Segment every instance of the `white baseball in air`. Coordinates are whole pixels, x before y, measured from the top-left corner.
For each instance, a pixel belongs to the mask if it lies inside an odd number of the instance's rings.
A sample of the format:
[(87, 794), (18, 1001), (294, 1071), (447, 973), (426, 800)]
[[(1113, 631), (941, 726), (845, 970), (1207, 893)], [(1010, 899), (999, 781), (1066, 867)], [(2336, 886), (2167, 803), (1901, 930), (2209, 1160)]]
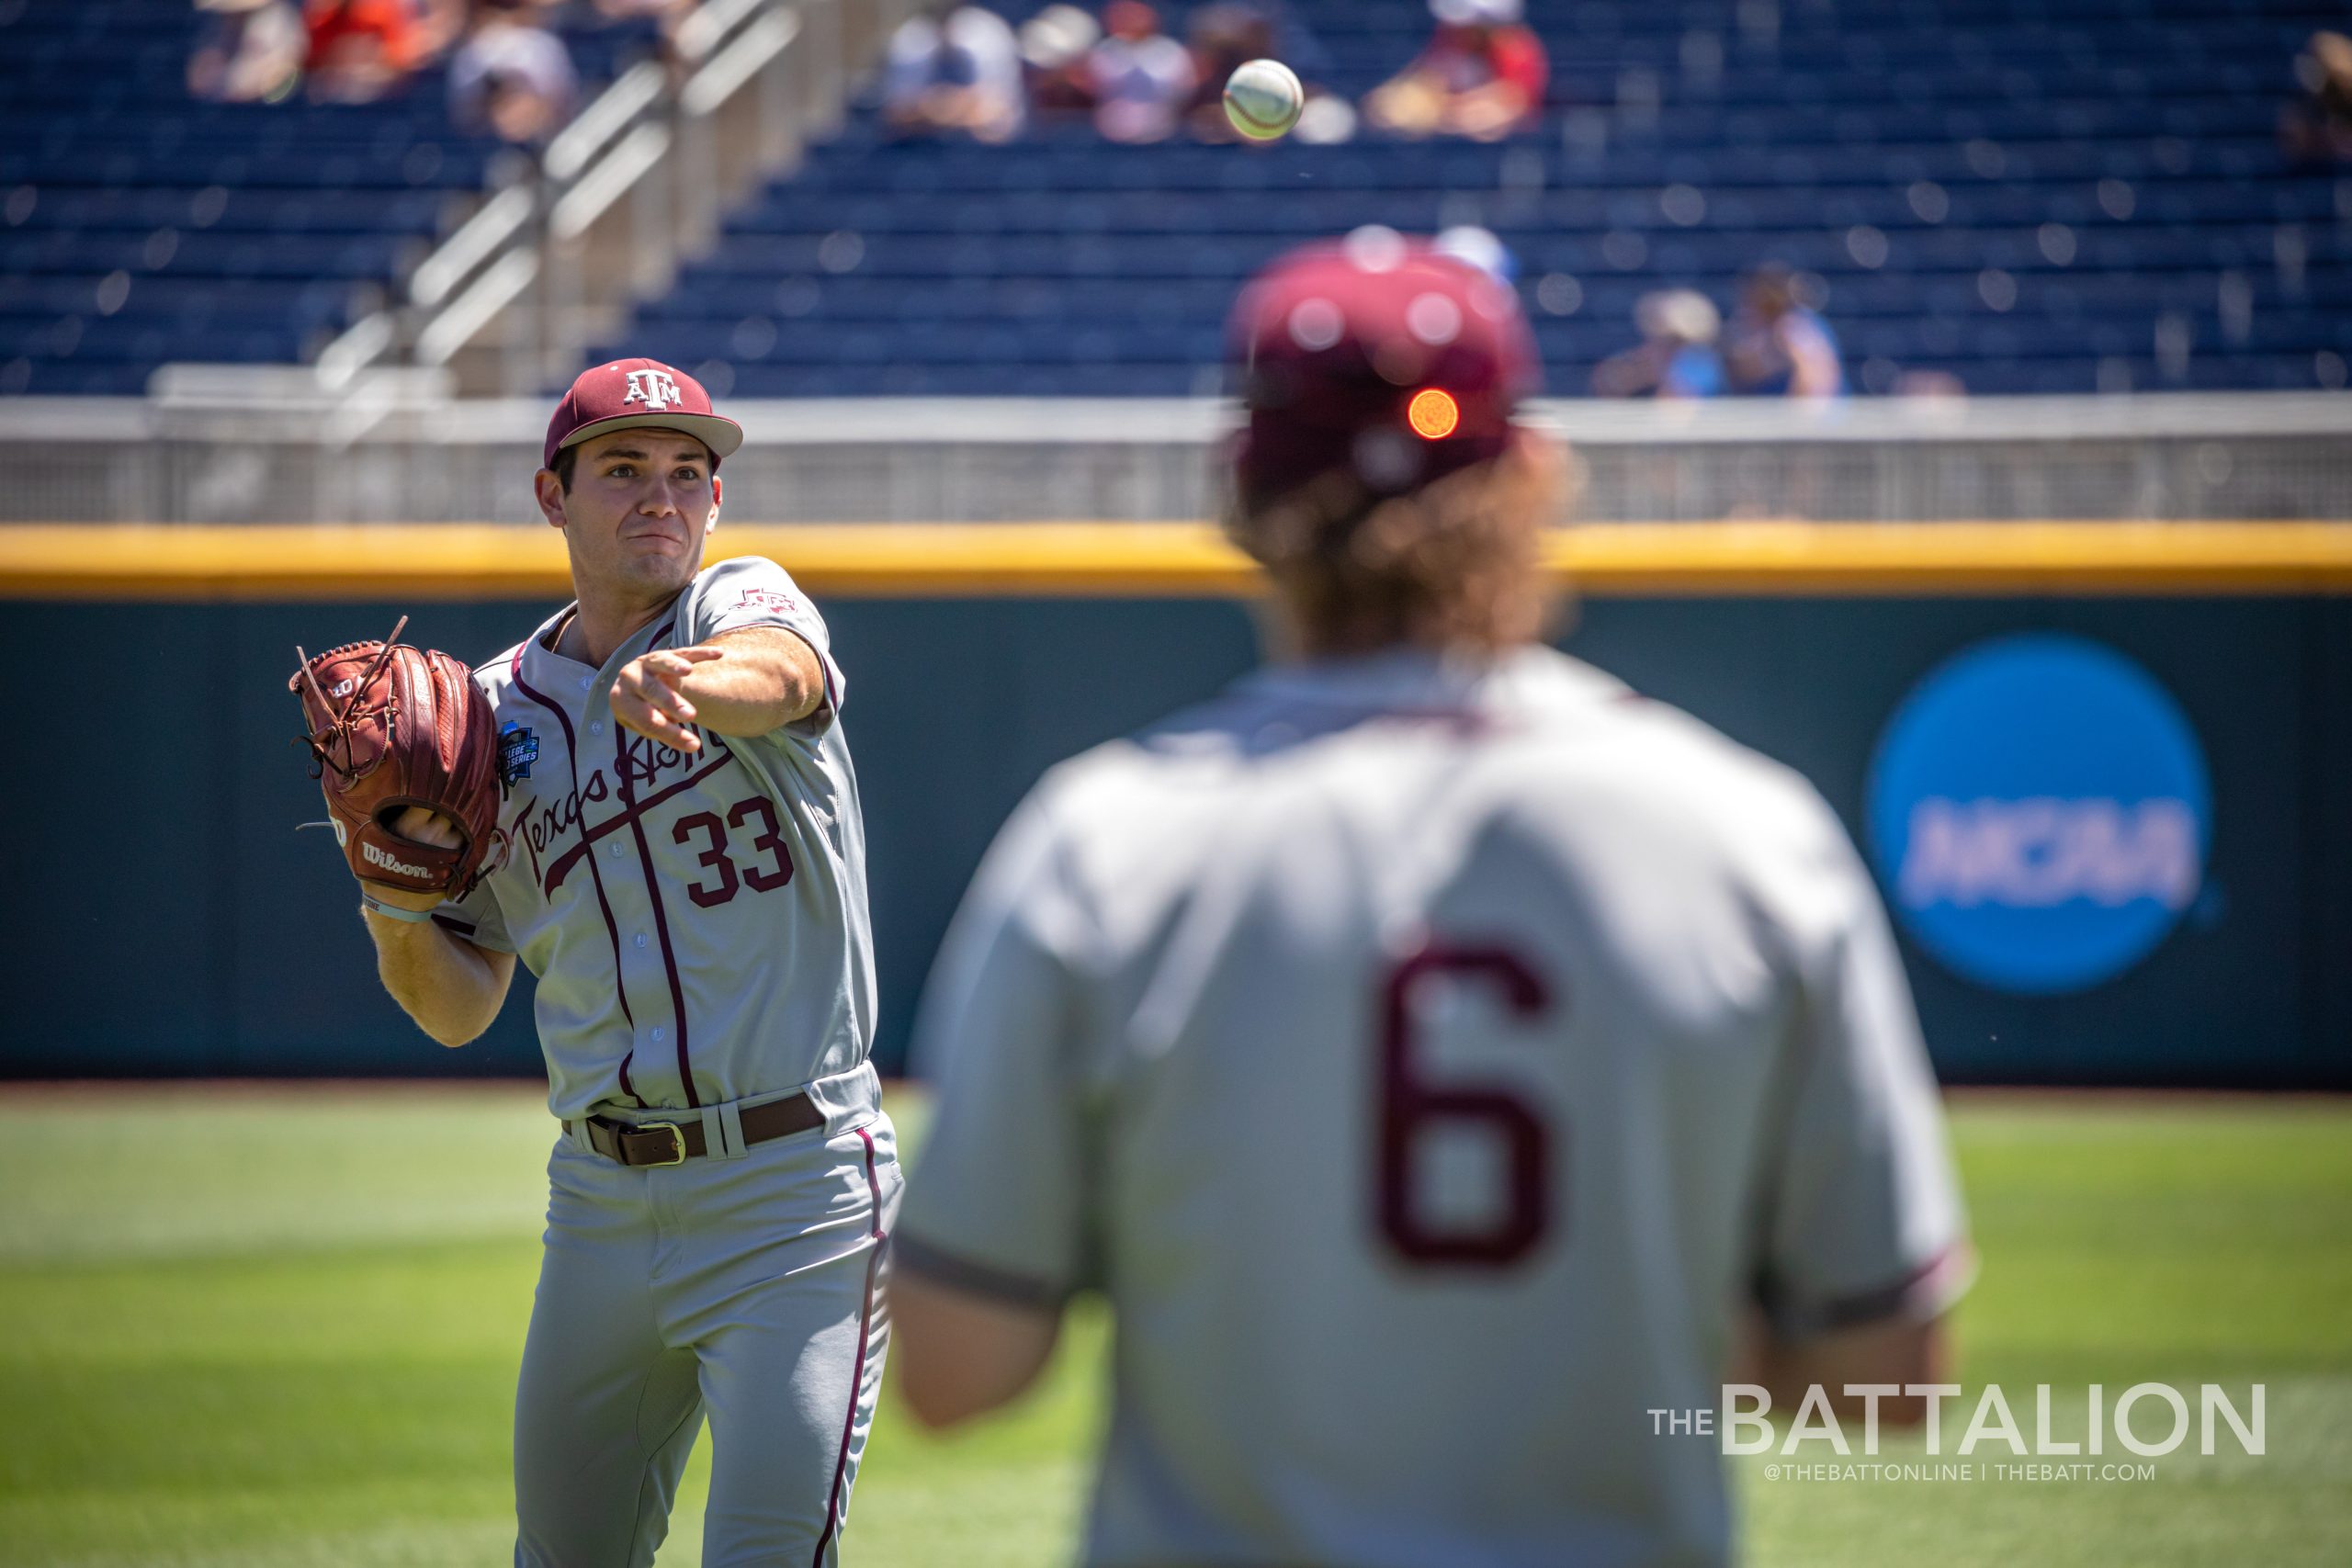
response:
[(1227, 119), (1240, 134), (1252, 140), (1272, 141), (1282, 137), (1296, 124), (1304, 107), (1304, 89), (1298, 78), (1284, 63), (1270, 59), (1256, 59), (1239, 65), (1232, 73), (1224, 88), (1223, 100)]

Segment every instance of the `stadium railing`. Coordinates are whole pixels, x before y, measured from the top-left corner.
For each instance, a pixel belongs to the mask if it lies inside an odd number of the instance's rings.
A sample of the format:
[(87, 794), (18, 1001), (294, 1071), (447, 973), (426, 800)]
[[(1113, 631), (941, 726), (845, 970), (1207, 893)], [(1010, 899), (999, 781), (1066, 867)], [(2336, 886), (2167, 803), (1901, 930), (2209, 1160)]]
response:
[(622, 74), (550, 141), (537, 176), (499, 192), (412, 271), (395, 303), (359, 321), (322, 353), (314, 372), (321, 390), (340, 394), (365, 370), (402, 356), (423, 367), (448, 367), (469, 391), (514, 390), (564, 378), (582, 343), (616, 326), (634, 299), (666, 290), (683, 256), (712, 242), (725, 207), (758, 181), (791, 165), (808, 138), (839, 124), (851, 76), (876, 52), (918, 0), (706, 0), (677, 31), (675, 69), (644, 61)]
[[(1671, 523), (1749, 518), (1882, 523), (1973, 520), (2352, 520), (2352, 398), (2338, 394), (2251, 393), (1953, 400), (1860, 400), (1817, 407), (1770, 401), (1670, 405), (1555, 400), (1535, 414), (1569, 442), (1582, 479), (1574, 514), (1588, 521)], [(266, 370), (168, 367), (145, 399), (0, 400), (0, 522), (277, 524), (536, 521), (527, 483), (548, 411), (545, 398), (453, 400), (446, 370), (368, 370), (330, 394), (306, 367)], [(1198, 519), (1216, 515), (1215, 456), (1233, 412), (1216, 399), (994, 400), (733, 400), (751, 439), (726, 467), (729, 523), (1133, 521)]]

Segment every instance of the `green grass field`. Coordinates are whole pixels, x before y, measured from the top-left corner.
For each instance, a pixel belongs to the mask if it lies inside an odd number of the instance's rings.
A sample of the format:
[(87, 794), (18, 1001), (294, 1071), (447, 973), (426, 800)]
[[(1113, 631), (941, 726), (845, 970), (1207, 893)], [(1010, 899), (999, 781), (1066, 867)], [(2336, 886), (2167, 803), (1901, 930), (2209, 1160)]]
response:
[[(508, 1410), (536, 1265), (549, 1124), (526, 1090), (14, 1090), (0, 1105), (0, 1562), (16, 1565), (458, 1568), (508, 1560)], [(2178, 1383), (2267, 1384), (2267, 1454), (2196, 1458), (2193, 1442), (2136, 1483), (1774, 1482), (1743, 1461), (1752, 1562), (1768, 1565), (2352, 1563), (2352, 1102), (2062, 1097), (1965, 1099), (1955, 1113), (1984, 1270), (1960, 1318), (1967, 1382), (2058, 1385), (2059, 1432), (2081, 1425), (2082, 1384)], [(1091, 1319), (1070, 1337), (1049, 1387), (1017, 1412), (949, 1442), (924, 1438), (886, 1406), (860, 1486), (843, 1557), (865, 1568), (1067, 1562), (1082, 1499), (1105, 1340)], [(700, 1461), (661, 1564), (698, 1562)]]

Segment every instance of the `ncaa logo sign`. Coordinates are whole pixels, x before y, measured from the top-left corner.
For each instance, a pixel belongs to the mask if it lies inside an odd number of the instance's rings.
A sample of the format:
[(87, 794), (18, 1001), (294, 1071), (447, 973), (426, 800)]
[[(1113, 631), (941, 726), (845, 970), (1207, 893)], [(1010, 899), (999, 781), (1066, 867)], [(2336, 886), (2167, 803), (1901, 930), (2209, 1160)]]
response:
[(2119, 976), (2154, 949), (2200, 892), (2211, 816), (2207, 769), (2194, 731), (2173, 698), (2138, 665), (2102, 645), (2074, 636), (2030, 634), (1996, 638), (1963, 651), (1926, 676), (1889, 722), (1871, 769), (1867, 823), (1874, 861), (1899, 917), (1918, 942), (1958, 974), (1995, 989), (2041, 996), (2082, 990)]

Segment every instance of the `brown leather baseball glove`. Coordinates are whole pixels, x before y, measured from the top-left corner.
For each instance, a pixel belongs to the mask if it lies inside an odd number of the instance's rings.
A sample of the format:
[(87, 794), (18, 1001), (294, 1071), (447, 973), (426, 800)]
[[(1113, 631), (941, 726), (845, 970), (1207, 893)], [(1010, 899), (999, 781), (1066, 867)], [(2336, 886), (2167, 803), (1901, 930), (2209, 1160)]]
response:
[[(497, 732), (493, 711), (465, 663), (441, 653), (398, 643), (404, 616), (388, 639), (344, 645), (303, 660), (288, 686), (301, 699), (313, 776), (321, 781), (333, 828), (355, 874), (364, 883), (461, 897), (478, 880), (494, 837), (502, 793), (496, 765)], [(455, 825), (461, 841), (454, 848), (421, 843), (397, 834), (393, 826), (410, 806), (440, 813)]]

